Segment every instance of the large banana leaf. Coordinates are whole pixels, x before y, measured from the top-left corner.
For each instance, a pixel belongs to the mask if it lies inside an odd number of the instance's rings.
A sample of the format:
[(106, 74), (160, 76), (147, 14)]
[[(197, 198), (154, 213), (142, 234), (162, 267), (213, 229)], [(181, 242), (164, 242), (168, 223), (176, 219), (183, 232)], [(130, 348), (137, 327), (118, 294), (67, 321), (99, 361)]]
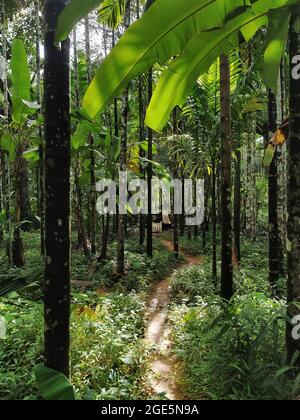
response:
[(12, 45), (11, 68), (12, 91), (13, 115), (12, 113), (13, 120), (17, 123), (21, 122), (22, 118), (24, 114), (28, 109), (22, 100), (31, 101), (31, 87), (30, 74), (25, 47), (23, 41), (19, 39), (14, 39)]
[(94, 118), (114, 97), (118, 95), (127, 84), (135, 77), (145, 72), (155, 63), (163, 64), (172, 57), (182, 52), (194, 35), (204, 30), (223, 26), (226, 19), (236, 13), (249, 7), (250, 2), (246, 0), (175, 0), (157, 0), (151, 8), (136, 22), (131, 26), (108, 56), (96, 74), (84, 97), (83, 106), (90, 118)]
[(266, 41), (266, 47), (264, 55), (264, 80), (267, 86), (277, 92), (279, 70), (282, 56), (286, 42), (288, 33), (291, 11), (287, 8), (285, 9), (269, 11), (269, 23)]
[(102, 0), (72, 0), (64, 9), (60, 15), (58, 21), (55, 33), (55, 42), (57, 43), (66, 39), (69, 35), (76, 23), (85, 17), (90, 12), (94, 9), (100, 4), (101, 4)]
[[(255, 3), (245, 12), (240, 13), (238, 16), (228, 21), (225, 26), (221, 29), (199, 33), (192, 39), (180, 56), (176, 58), (164, 72), (160, 79), (149, 106), (146, 117), (146, 124), (153, 129), (157, 131), (161, 131), (167, 122), (171, 112), (177, 105), (182, 107), (186, 99), (194, 87), (199, 76), (207, 71), (214, 60), (223, 53), (227, 54), (231, 49), (237, 46), (238, 42), (238, 34), (244, 26), (253, 28), (263, 22), (261, 19), (273, 8), (283, 4), (283, 0), (276, 1), (268, 0), (260, 0)], [(279, 51), (279, 63), (280, 61), (282, 51)]]
[(57, 371), (44, 366), (44, 364), (36, 365), (34, 370), (37, 384), (40, 391), (42, 395), (45, 400), (76, 400), (75, 392), (74, 388), (66, 376), (61, 373)]
[(4, 274), (0, 275), (0, 297), (5, 296), (20, 289), (21, 289), (33, 284), (41, 284), (43, 279), (43, 270), (39, 269), (35, 271), (27, 274), (23, 276), (10, 274)]

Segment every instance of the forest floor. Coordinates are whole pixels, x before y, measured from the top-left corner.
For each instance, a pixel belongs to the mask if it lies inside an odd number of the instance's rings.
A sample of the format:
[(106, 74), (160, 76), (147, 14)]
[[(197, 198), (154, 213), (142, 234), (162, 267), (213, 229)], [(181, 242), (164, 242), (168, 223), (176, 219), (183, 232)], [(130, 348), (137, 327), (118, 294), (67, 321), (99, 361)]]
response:
[[(154, 348), (146, 377), (146, 381), (155, 394), (162, 395), (171, 400), (184, 400), (185, 396), (181, 388), (176, 382), (176, 366), (178, 362), (172, 353), (172, 343), (170, 338), (171, 330), (168, 320), (168, 309), (170, 302), (170, 293), (172, 277), (176, 275), (175, 270), (172, 275), (165, 278), (153, 286), (149, 296), (147, 313), (148, 317), (146, 325), (145, 338), (148, 345)], [(201, 256), (191, 256), (180, 250), (185, 259), (185, 265), (193, 266), (201, 264), (202, 260)], [(166, 240), (162, 240), (163, 245), (170, 251), (173, 251), (173, 242)]]

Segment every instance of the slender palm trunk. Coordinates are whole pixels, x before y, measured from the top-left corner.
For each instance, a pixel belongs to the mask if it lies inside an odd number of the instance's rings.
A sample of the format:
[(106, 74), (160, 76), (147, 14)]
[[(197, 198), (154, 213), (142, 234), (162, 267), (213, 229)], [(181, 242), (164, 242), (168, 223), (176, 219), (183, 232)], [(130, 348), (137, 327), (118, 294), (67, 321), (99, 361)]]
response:
[(58, 16), (67, 4), (69, 0), (45, 0), (45, 24), (46, 28), (45, 39), (44, 88), (45, 122), (45, 193), (46, 197), (45, 214), (45, 280), (44, 285), (45, 349), (44, 353), (46, 366), (59, 371), (69, 376), (69, 356), (70, 334), (69, 322), (70, 314), (70, 98), (69, 94), (70, 88), (69, 84), (70, 74), (69, 60), (70, 44), (69, 40), (64, 41), (59, 50), (54, 44), (54, 31)]
[[(128, 126), (129, 102), (129, 88), (126, 88), (122, 96), (122, 102), (121, 125), (121, 144), (120, 163), (120, 167), (121, 171), (126, 172), (127, 170), (127, 148)], [(117, 270), (118, 274), (123, 275), (125, 271), (125, 246), (126, 224), (126, 214), (118, 214), (118, 232), (117, 261)], [(124, 21), (124, 26), (126, 30), (130, 25), (130, 11), (131, 1), (127, 0)]]
[(214, 285), (217, 286), (218, 275), (217, 274), (217, 225), (216, 202), (216, 159), (215, 154), (212, 159), (212, 186), (211, 190), (212, 208), (212, 243), (212, 280)]
[(257, 217), (256, 212), (257, 207), (256, 180), (256, 170), (255, 166), (256, 154), (256, 114), (253, 112), (248, 115), (248, 125), (247, 148), (247, 165), (246, 188), (246, 234), (251, 240), (255, 240), (256, 234), (256, 219)]
[[(294, 316), (299, 316), (300, 290), (300, 209), (299, 205), (300, 199), (300, 82), (299, 71), (295, 71), (294, 65), (299, 63), (300, 47), (300, 19), (299, 14), (294, 14), (292, 18), (290, 29), (290, 69), (291, 73), (290, 84), (290, 125), (289, 148), (289, 169), (288, 192), (288, 296), (288, 317), (292, 320)], [(287, 345), (288, 355), (290, 360), (296, 351), (300, 352), (300, 340), (293, 332), (293, 325), (289, 321), (287, 324)], [(298, 357), (297, 363), (300, 368), (300, 358)]]
[(221, 287), (221, 295), (223, 299), (230, 300), (233, 294), (232, 252), (232, 215), (231, 192), (232, 187), (231, 174), (231, 156), (232, 152), (231, 143), (231, 121), (230, 98), (230, 66), (228, 56), (222, 55), (220, 61), (221, 100), (221, 203), (222, 225), (222, 264)]
[[(139, 112), (139, 141), (142, 142), (145, 140), (145, 129), (144, 120), (145, 116), (143, 86), (143, 78), (141, 75), (138, 80), (138, 90)], [(145, 239), (145, 215), (140, 213), (139, 222), (139, 228), (140, 246), (142, 247), (144, 243)], [(136, 5), (137, 19), (141, 18), (140, 17), (140, 2), (141, 1), (137, 0)], [(140, 158), (145, 158), (145, 153), (142, 147), (139, 148), (139, 154)], [(144, 179), (145, 177), (144, 169), (140, 165), (140, 170)]]
[[(277, 213), (278, 193), (277, 182), (278, 178), (277, 157), (276, 152), (269, 169), (269, 278), (270, 284), (275, 291), (277, 281), (279, 277), (278, 248), (278, 220)], [(269, 118), (269, 131), (273, 133), (277, 130), (277, 112), (276, 97), (273, 91), (269, 91), (269, 100), (268, 104)]]
[[(95, 165), (94, 142), (93, 136), (91, 135), (89, 136), (90, 154), (90, 177), (91, 181), (90, 188), (91, 188), (90, 193), (90, 234), (91, 250), (92, 254), (96, 254), (96, 188)], [(89, 17), (85, 17), (85, 49), (87, 65), (87, 81), (89, 85), (92, 79), (91, 60), (90, 34), (89, 23)]]
[(241, 233), (241, 152), (239, 148), (236, 152), (236, 162), (235, 177), (234, 200), (234, 242), (237, 261), (240, 262), (241, 260), (241, 243), (240, 239)]
[[(175, 258), (178, 259), (179, 257), (179, 234), (178, 230), (179, 218), (175, 211), (175, 194), (173, 194), (173, 238), (174, 250)], [(176, 138), (174, 137), (178, 135), (178, 123), (177, 108), (175, 108), (173, 112), (173, 137)], [(177, 179), (178, 172), (177, 163), (177, 158), (175, 159), (174, 168), (174, 178)]]
[[(152, 185), (153, 167), (152, 163), (153, 157), (152, 148), (153, 150), (153, 131), (148, 127), (148, 157), (147, 174), (148, 196), (148, 203), (147, 226), (147, 255), (152, 258), (153, 252), (153, 228), (152, 219), (153, 221), (152, 214)], [(153, 79), (153, 71), (151, 68), (148, 73), (148, 101), (150, 102), (152, 96), (153, 82), (152, 77)]]
[[(5, 153), (1, 151), (1, 166), (2, 184), (3, 206), (7, 223), (6, 226), (7, 243), (6, 248), (9, 262), (11, 262), (12, 252), (12, 245), (11, 241), (12, 231), (12, 226), (10, 217), (11, 211), (11, 192), (10, 171), (10, 167), (9, 160)], [(2, 45), (2, 55), (6, 64), (7, 60), (7, 51), (6, 28), (5, 1), (1, 0), (1, 23)], [(7, 65), (4, 66), (3, 89), (3, 112), (5, 119), (7, 125), (9, 122), (9, 113), (8, 90)]]

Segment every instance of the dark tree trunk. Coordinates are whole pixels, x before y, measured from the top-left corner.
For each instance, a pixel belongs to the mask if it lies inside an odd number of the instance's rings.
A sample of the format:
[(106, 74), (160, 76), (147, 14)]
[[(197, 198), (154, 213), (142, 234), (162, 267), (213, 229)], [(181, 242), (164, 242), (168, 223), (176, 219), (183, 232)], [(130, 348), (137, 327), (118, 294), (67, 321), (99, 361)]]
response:
[(32, 225), (36, 225), (32, 215), (31, 210), (29, 193), (28, 166), (27, 161), (21, 157), (20, 166), (20, 218), (21, 222), (26, 222), (22, 224), (22, 230), (29, 231), (32, 227)]
[(54, 31), (58, 16), (67, 4), (69, 0), (45, 0), (45, 23), (46, 29), (45, 42), (44, 87), (45, 121), (45, 193), (46, 197), (45, 216), (45, 280), (44, 284), (45, 348), (45, 365), (62, 373), (69, 377), (69, 356), (70, 334), (69, 324), (70, 312), (70, 108), (69, 85), (70, 73), (69, 60), (70, 44), (69, 40), (62, 43), (59, 50), (54, 44)]
[[(153, 228), (152, 219), (153, 221), (152, 214), (152, 185), (153, 167), (152, 163), (153, 157), (152, 149), (153, 147), (153, 131), (148, 127), (148, 157), (147, 174), (148, 196), (148, 203), (147, 226), (147, 255), (151, 258), (153, 255)], [(152, 97), (153, 81), (152, 79), (153, 75), (153, 71), (151, 68), (148, 73), (148, 97), (149, 103)]]
[(21, 155), (22, 151), (18, 151), (15, 161), (16, 163), (14, 169), (14, 202), (13, 225), (12, 253), (12, 263), (17, 267), (24, 267), (25, 263), (23, 244), (21, 233), (21, 192), (22, 188), (21, 179), (21, 163), (22, 159)]
[(231, 155), (232, 151), (231, 146), (231, 120), (230, 97), (230, 66), (228, 56), (222, 55), (220, 61), (221, 102), (221, 208), (222, 230), (222, 263), (221, 286), (221, 295), (223, 299), (230, 300), (233, 295), (233, 283), (232, 260), (232, 216), (231, 193), (232, 186), (231, 175)]
[[(90, 232), (91, 250), (92, 254), (96, 254), (96, 188), (95, 165), (94, 142), (93, 136), (91, 135), (89, 136), (90, 156), (90, 178), (91, 182), (90, 189), (91, 187), (90, 194)], [(87, 81), (89, 85), (92, 79), (91, 60), (90, 36), (89, 23), (89, 19), (87, 16), (85, 19), (85, 44), (87, 67)]]
[[(121, 134), (121, 144), (120, 163), (120, 167), (121, 171), (126, 172), (127, 170), (127, 149), (128, 125), (129, 103), (129, 88), (126, 88), (122, 96), (122, 104), (121, 127), (122, 131)], [(125, 271), (125, 246), (126, 224), (126, 214), (119, 214), (118, 219), (118, 235), (117, 258), (117, 268), (118, 274), (123, 275)], [(131, 4), (130, 0), (127, 0), (124, 21), (124, 26), (126, 30), (130, 25), (130, 8)]]
[(108, 239), (109, 235), (109, 230), (110, 216), (111, 215), (107, 214), (105, 219), (105, 223), (103, 227), (102, 240), (102, 247), (100, 257), (98, 258), (98, 262), (100, 262), (106, 260), (107, 256)]
[[(294, 75), (294, 66), (300, 60), (293, 61), (295, 56), (300, 56), (300, 21), (299, 14), (294, 14), (292, 18), (290, 29), (290, 58), (291, 62), (290, 67), (291, 72), (290, 85), (290, 125), (289, 148), (289, 169), (288, 192), (288, 297), (288, 315), (291, 320), (296, 316), (299, 316), (300, 290), (300, 226), (299, 222), (300, 218), (300, 120), (300, 81), (299, 74)], [(293, 330), (294, 326), (289, 321), (287, 324), (287, 348), (290, 361), (295, 352), (300, 352), (300, 339), (293, 335)], [(298, 357), (297, 365), (300, 367), (300, 358)], [(294, 303), (298, 303), (297, 307)]]
[[(179, 260), (179, 234), (178, 229), (179, 219), (178, 214), (175, 213), (175, 194), (173, 194), (173, 238), (174, 250), (175, 258)], [(173, 137), (177, 136), (178, 134), (178, 123), (177, 112), (177, 108), (175, 108), (173, 112)], [(177, 161), (177, 159), (175, 159), (174, 168), (174, 178), (176, 179), (178, 174)]]
[(216, 202), (216, 165), (215, 160), (216, 160), (215, 156), (213, 156), (212, 163), (212, 189), (211, 193), (212, 203), (212, 280), (214, 285), (217, 286), (217, 282), (218, 278), (217, 273), (217, 225)]
[[(277, 168), (277, 156), (276, 153), (269, 169), (269, 279), (271, 287), (275, 290), (279, 275), (278, 246), (278, 241), (279, 235), (278, 228), (277, 205), (278, 201)], [(269, 132), (275, 133), (277, 126), (277, 110), (276, 97), (273, 91), (269, 91), (268, 111), (269, 115)]]
[(236, 152), (236, 164), (235, 177), (234, 200), (234, 243), (237, 260), (239, 263), (241, 260), (241, 248), (240, 244), (241, 226), (241, 152), (239, 148)]
[[(144, 123), (145, 113), (144, 105), (143, 84), (143, 78), (141, 75), (138, 80), (138, 87), (139, 109), (139, 141), (142, 142), (145, 140), (145, 127)], [(143, 247), (145, 240), (145, 215), (140, 213), (139, 220), (139, 230), (140, 246)], [(141, 1), (137, 0), (136, 4), (137, 18), (138, 20), (140, 17), (140, 2)], [(139, 155), (141, 159), (145, 157), (145, 152), (141, 146), (139, 150)], [(145, 178), (145, 174), (141, 164), (140, 169), (144, 180)]]

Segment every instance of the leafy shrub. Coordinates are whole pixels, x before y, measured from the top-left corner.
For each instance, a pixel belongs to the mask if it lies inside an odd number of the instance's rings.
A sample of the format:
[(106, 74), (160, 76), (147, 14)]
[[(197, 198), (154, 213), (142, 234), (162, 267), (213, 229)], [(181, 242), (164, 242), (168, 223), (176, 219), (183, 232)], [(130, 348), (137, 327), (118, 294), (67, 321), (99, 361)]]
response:
[(27, 301), (15, 295), (11, 295), (10, 299), (1, 299), (0, 304), (0, 315), (4, 317), (6, 321), (6, 339), (0, 340), (0, 400), (35, 399), (38, 393), (36, 388), (33, 370), (35, 364), (41, 361), (42, 337), (43, 323), (42, 325), (43, 310), (42, 306), (37, 303)]
[(171, 296), (173, 301), (179, 303), (183, 301), (187, 303), (193, 303), (197, 301), (197, 297), (201, 296), (203, 297), (211, 295), (216, 291), (212, 283), (210, 271), (210, 267), (206, 264), (184, 267), (178, 270), (175, 274), (172, 279)]
[(256, 399), (268, 400), (277, 399), (289, 399), (295, 397), (300, 390), (296, 386), (293, 390), (293, 384), (285, 374), (289, 368), (285, 366), (284, 353), (284, 341), (285, 324), (283, 315), (284, 303), (270, 298), (263, 294), (254, 292), (246, 296), (236, 296), (229, 307), (225, 308), (222, 302), (217, 297), (210, 297), (205, 300), (199, 300), (197, 306), (193, 308), (182, 306), (173, 308), (172, 319), (174, 324), (173, 333), (175, 341), (175, 353), (183, 363), (183, 377), (182, 381), (188, 395), (192, 398), (197, 398), (205, 396), (212, 399), (229, 399), (233, 400)]
[(75, 305), (72, 317), (72, 351), (73, 369), (72, 380), (78, 391), (80, 399), (130, 399), (141, 398), (142, 394), (139, 384), (140, 379), (145, 367), (144, 359), (145, 353), (140, 339), (143, 333), (144, 326), (143, 319), (144, 305), (142, 300), (135, 294), (124, 295), (120, 294), (111, 294), (106, 297), (98, 299), (98, 303), (95, 309)]

